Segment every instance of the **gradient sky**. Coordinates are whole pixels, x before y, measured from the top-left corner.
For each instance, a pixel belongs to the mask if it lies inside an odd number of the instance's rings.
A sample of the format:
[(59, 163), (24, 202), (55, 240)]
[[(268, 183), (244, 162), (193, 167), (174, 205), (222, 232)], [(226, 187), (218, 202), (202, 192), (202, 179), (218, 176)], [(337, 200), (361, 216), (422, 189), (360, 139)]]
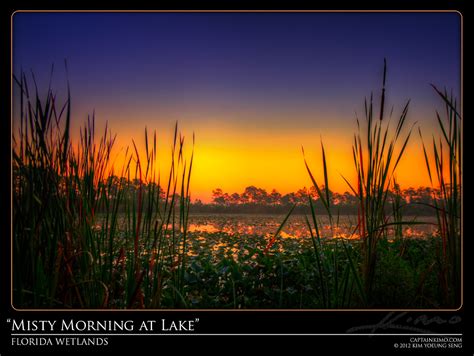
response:
[[(117, 147), (129, 146), (132, 137), (140, 143), (145, 126), (158, 131), (160, 156), (165, 164), (175, 121), (188, 138), (195, 131), (196, 145), (192, 187), (193, 197), (209, 201), (212, 189), (219, 187), (228, 192), (242, 192), (246, 186), (253, 185), (286, 193), (310, 185), (300, 150), (303, 144), (316, 176), (320, 177), (320, 138), (324, 140), (329, 163), (331, 187), (338, 192), (348, 190), (340, 175), (352, 178), (351, 138), (356, 129), (355, 115), (363, 116), (363, 100), (373, 90), (375, 98), (379, 98), (384, 56), (388, 61), (387, 104), (394, 107), (394, 116), (400, 113), (407, 99), (411, 99), (408, 123), (418, 123), (429, 138), (436, 123), (434, 112), (441, 103), (428, 83), (450, 90), (459, 98), (460, 86), (460, 15), (456, 13), (16, 13), (13, 18), (13, 70), (16, 75), (22, 70), (34, 72), (40, 87), (47, 87), (51, 64), (55, 64), (53, 86), (60, 94), (66, 87), (64, 59), (68, 62), (75, 130), (94, 109), (98, 126), (106, 122), (118, 136)], [(419, 140), (415, 134), (397, 175), (402, 186), (428, 185)]]

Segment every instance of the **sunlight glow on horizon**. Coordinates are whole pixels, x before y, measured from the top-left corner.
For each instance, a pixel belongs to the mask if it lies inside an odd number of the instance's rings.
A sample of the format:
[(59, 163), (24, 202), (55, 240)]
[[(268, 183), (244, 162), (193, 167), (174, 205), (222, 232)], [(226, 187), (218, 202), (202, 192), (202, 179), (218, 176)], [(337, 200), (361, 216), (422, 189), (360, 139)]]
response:
[[(319, 185), (324, 183), (322, 166), (321, 139), (324, 144), (328, 166), (329, 186), (331, 190), (340, 193), (352, 191), (342, 177), (343, 175), (354, 187), (356, 177), (352, 154), (352, 146), (354, 130), (350, 127), (345, 130), (333, 131), (323, 129), (319, 132), (254, 132), (250, 132), (234, 128), (204, 128), (195, 130), (196, 138), (190, 188), (192, 201), (198, 199), (205, 203), (212, 202), (212, 191), (219, 188), (228, 193), (242, 193), (247, 186), (254, 186), (265, 189), (269, 194), (274, 188), (283, 195), (304, 188), (312, 187), (312, 183), (305, 167), (301, 147), (304, 147), (306, 159)], [(411, 140), (394, 176), (402, 188), (425, 186), (430, 186), (423, 155), (421, 142), (417, 136), (412, 134)], [(145, 158), (144, 127), (129, 127), (123, 126), (112, 132), (118, 134), (111, 157), (114, 162), (114, 175), (120, 175), (124, 161), (125, 148), (129, 146), (129, 154), (133, 151), (132, 139), (137, 145), (143, 163)], [(162, 186), (167, 182), (171, 162), (170, 155), (172, 144), (173, 131), (171, 126), (168, 130), (157, 130), (157, 157), (156, 180), (159, 175)], [(185, 140), (184, 156), (188, 165), (190, 160), (192, 141), (192, 132), (187, 128), (183, 128)], [(153, 131), (148, 127), (149, 148), (152, 149)], [(131, 178), (135, 178), (134, 158), (130, 168)]]

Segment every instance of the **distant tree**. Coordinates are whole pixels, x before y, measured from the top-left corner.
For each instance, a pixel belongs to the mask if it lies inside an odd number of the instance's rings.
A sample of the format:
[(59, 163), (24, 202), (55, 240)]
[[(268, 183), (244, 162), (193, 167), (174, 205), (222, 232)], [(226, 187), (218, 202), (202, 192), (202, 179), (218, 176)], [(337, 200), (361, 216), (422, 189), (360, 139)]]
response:
[(404, 190), (403, 189), (402, 195), (404, 198), (407, 204), (410, 204), (413, 200), (416, 195), (416, 192), (414, 188), (412, 187), (410, 187)]
[(225, 205), (226, 203), (226, 194), (224, 194), (221, 188), (218, 188), (212, 191), (212, 200), (214, 204), (221, 205)]
[(266, 205), (268, 200), (268, 194), (265, 189), (258, 188), (257, 191), (256, 200), (257, 204), (259, 204)]
[(283, 196), (281, 200), (282, 201), (282, 205), (288, 205), (297, 204), (298, 200), (298, 198), (295, 193), (291, 192)]
[(314, 187), (316, 186), (311, 186), (308, 193), (309, 193), (312, 199), (315, 200), (319, 199), (318, 193), (316, 188)]
[(245, 203), (256, 204), (261, 204), (265, 202), (267, 197), (267, 193), (265, 189), (258, 188), (254, 186), (247, 186), (241, 196), (241, 201)]
[(230, 197), (228, 193), (224, 193), (223, 197), (224, 203), (226, 206), (230, 205)]
[(342, 200), (342, 205), (347, 206), (355, 206), (357, 203), (357, 198), (352, 194), (346, 191), (342, 196), (341, 198)]
[(274, 188), (268, 196), (267, 200), (270, 206), (271, 205), (281, 205), (282, 203), (281, 198), (282, 200), (282, 195), (276, 190)]
[[(220, 208), (230, 207), (232, 211), (244, 211), (258, 207), (258, 211), (277, 211), (279, 207), (284, 207), (296, 204), (301, 206), (300, 211), (308, 208), (308, 195), (312, 197), (315, 207), (318, 212), (324, 212), (324, 208), (316, 188), (312, 185), (309, 189), (305, 187), (284, 195), (280, 194), (275, 188), (269, 193), (264, 189), (253, 186), (247, 186), (241, 194), (237, 193), (230, 194), (218, 188), (212, 191), (212, 203)], [(439, 190), (427, 187), (409, 188), (403, 190), (396, 184), (389, 193), (388, 200), (395, 200), (397, 193), (405, 204), (402, 204), (407, 214), (415, 214), (418, 212), (432, 214), (433, 199), (439, 199)], [(350, 192), (346, 191), (343, 193), (329, 191), (329, 197), (333, 205), (338, 208), (341, 213), (353, 214), (357, 212), (358, 202), (358, 198)], [(127, 181), (127, 189), (132, 190), (137, 189), (137, 181)], [(198, 200), (192, 205), (203, 207), (207, 206)], [(326, 199), (326, 193), (324, 185), (319, 188)]]
[(232, 205), (237, 205), (241, 203), (241, 198), (239, 194), (237, 193), (232, 193), (230, 196), (229, 203)]
[(433, 189), (429, 187), (419, 187), (416, 192), (416, 202), (422, 204), (429, 204), (432, 202), (433, 198), (435, 195)]
[(307, 188), (306, 187), (302, 187), (304, 188), (298, 190), (295, 194), (294, 196), (295, 198), (295, 202), (293, 202), (300, 205), (304, 205), (307, 204), (308, 200), (308, 195), (309, 193)]
[(333, 192), (332, 195), (332, 203), (335, 205), (342, 205), (343, 201), (343, 195), (340, 194), (336, 192)]
[[(325, 185), (321, 185), (320, 188), (321, 192), (324, 194), (326, 194), (326, 189)], [(328, 189), (330, 200), (334, 194), (334, 192), (333, 192), (329, 189)]]

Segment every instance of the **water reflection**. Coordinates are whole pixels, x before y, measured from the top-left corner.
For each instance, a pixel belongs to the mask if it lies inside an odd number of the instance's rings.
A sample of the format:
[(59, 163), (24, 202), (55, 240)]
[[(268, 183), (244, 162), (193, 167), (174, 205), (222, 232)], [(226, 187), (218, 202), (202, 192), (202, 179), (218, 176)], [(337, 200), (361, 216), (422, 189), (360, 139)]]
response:
[[(195, 214), (190, 216), (189, 225), (189, 231), (197, 233), (224, 233), (231, 236), (246, 235), (256, 235), (268, 237), (273, 236), (284, 219), (284, 215), (258, 215), (236, 214)], [(339, 217), (338, 221), (331, 227), (328, 216), (318, 216), (319, 230), (320, 236), (324, 238), (332, 237), (350, 239), (355, 239), (359, 238), (357, 231), (357, 216), (349, 216)], [(426, 224), (403, 226), (403, 237), (411, 237), (420, 238), (436, 234), (435, 217), (411, 217), (406, 220), (420, 222)], [(303, 215), (293, 215), (288, 220), (286, 224), (280, 233), (280, 237), (286, 239), (293, 239), (310, 238), (310, 232)], [(389, 229), (389, 235), (393, 235), (393, 229)], [(313, 235), (316, 236), (316, 232), (313, 228)]]

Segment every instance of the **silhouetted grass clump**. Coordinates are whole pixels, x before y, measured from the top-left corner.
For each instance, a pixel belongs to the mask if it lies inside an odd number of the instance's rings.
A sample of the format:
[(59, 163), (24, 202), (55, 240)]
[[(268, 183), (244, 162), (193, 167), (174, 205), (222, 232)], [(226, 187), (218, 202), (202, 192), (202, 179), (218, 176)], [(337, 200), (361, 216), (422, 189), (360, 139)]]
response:
[[(355, 135), (352, 153), (357, 180), (354, 184), (344, 178), (356, 198), (357, 204), (358, 223), (352, 234), (360, 240), (355, 253), (352, 245), (341, 239), (335, 241), (332, 250), (323, 249), (319, 232), (321, 224), (318, 220), (313, 197), (308, 193), (309, 206), (311, 210), (310, 219), (306, 219), (313, 243), (318, 286), (316, 293), (324, 308), (343, 307), (357, 299), (356, 305), (368, 307), (401, 307), (409, 305), (430, 305), (434, 307), (454, 307), (459, 305), (461, 269), (460, 240), (461, 134), (459, 121), (460, 117), (453, 99), (435, 89), (445, 103), (448, 129), (437, 112), (438, 121), (442, 132), (446, 149), (441, 138), (438, 143), (433, 138), (433, 163), (430, 163), (426, 149), (423, 145), (428, 171), (433, 187), (432, 164), (436, 167), (437, 186), (431, 191), (439, 193), (432, 196), (431, 204), (424, 204), (433, 207), (438, 219), (438, 229), (442, 246), (437, 250), (438, 256), (433, 255), (433, 246), (430, 247), (431, 263), (421, 265), (424, 270), (412, 271), (405, 259), (410, 245), (403, 238), (403, 227), (422, 223), (404, 219), (401, 192), (395, 178), (396, 169), (404, 154), (412, 132), (412, 127), (404, 134), (409, 106), (409, 100), (405, 105), (393, 129), (390, 125), (393, 109), (387, 119), (385, 104), (387, 67), (384, 61), (382, 88), (378, 110), (374, 105), (373, 94), (365, 103), (365, 127), (357, 120), (358, 131)], [(327, 164), (324, 147), (321, 143), (324, 184), (319, 186), (305, 158), (306, 167), (321, 204), (319, 208), (328, 215), (334, 238), (340, 238), (338, 226), (339, 211), (332, 201), (328, 183)], [(435, 289), (444, 293), (442, 297), (433, 292), (427, 297), (424, 292), (425, 288), (432, 290), (434, 265), (438, 266), (438, 284)], [(396, 241), (400, 249), (396, 253), (387, 245), (388, 241)], [(344, 251), (343, 260), (335, 257), (338, 250)], [(425, 287), (429, 281), (431, 288)], [(355, 297), (351, 294), (354, 289)]]
[(115, 140), (107, 126), (100, 137), (96, 138), (94, 117), (89, 118), (80, 132), (78, 141), (73, 143), (71, 132), (71, 98), (69, 87), (65, 103), (60, 107), (50, 87), (42, 101), (36, 87), (32, 92), (23, 73), (15, 81), (20, 93), (20, 111), (17, 130), (13, 135), (13, 300), (15, 307), (40, 307), (121, 308), (173, 306), (186, 306), (181, 294), (187, 243), (186, 238), (190, 201), (189, 188), (193, 157), (186, 160), (184, 153), (184, 139), (175, 127), (168, 182), (162, 185), (155, 169), (157, 165), (156, 131), (151, 142), (145, 128), (145, 154), (143, 158), (134, 141), (132, 149), (127, 148), (119, 180), (114, 174), (111, 153)]
[[(444, 105), (444, 115), (436, 111), (436, 116), (441, 134), (439, 138), (432, 137), (432, 154), (431, 159), (423, 142), (423, 147), (427, 171), (432, 185), (438, 185), (438, 195), (433, 197), (433, 206), (436, 212), (438, 227), (441, 238), (440, 253), (438, 257), (438, 276), (443, 292), (444, 303), (448, 305), (459, 306), (461, 302), (461, 216), (462, 178), (462, 150), (461, 115), (456, 101), (452, 95), (448, 95), (447, 91), (441, 92), (435, 85), (431, 86), (442, 100)], [(421, 130), (419, 130), (420, 137), (422, 138)]]

